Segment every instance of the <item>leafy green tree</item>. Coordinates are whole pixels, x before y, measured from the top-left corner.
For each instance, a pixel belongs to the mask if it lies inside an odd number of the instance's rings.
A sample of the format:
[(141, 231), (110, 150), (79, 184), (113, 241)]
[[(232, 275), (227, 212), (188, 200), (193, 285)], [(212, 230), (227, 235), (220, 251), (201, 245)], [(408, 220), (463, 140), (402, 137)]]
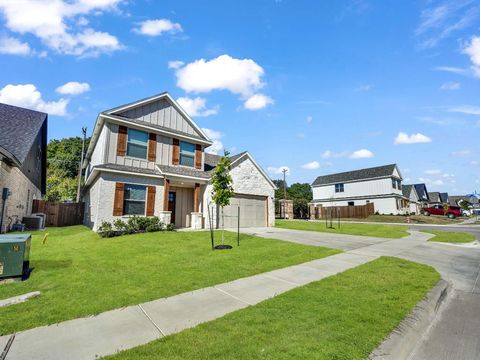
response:
[[(82, 137), (72, 137), (61, 139), (54, 139), (50, 141), (47, 147), (47, 190), (45, 198), (49, 201), (74, 201), (76, 196), (78, 176), (79, 166), (81, 157), (82, 141)], [(90, 139), (85, 140), (87, 147)]]
[(308, 183), (294, 183), (289, 187), (287, 191), (289, 199), (293, 200), (293, 206), (294, 216), (298, 218), (303, 218), (307, 216), (308, 210), (308, 203), (312, 201), (313, 196), (310, 184)]
[(274, 195), (275, 199), (278, 200), (282, 199), (285, 197), (284, 192), (284, 183), (288, 190), (288, 186), (284, 180), (280, 179), (276, 179), (278, 180), (272, 180), (273, 184), (274, 183), (277, 188)]
[(230, 199), (234, 196), (233, 185), (232, 187), (233, 180), (229, 172), (231, 168), (231, 162), (228, 156), (229, 152), (226, 150), (215, 168), (213, 174), (211, 178), (211, 182), (213, 187), (213, 193), (212, 198), (215, 203), (221, 208), (222, 224), (222, 246), (224, 243), (224, 206), (228, 206), (230, 203)]

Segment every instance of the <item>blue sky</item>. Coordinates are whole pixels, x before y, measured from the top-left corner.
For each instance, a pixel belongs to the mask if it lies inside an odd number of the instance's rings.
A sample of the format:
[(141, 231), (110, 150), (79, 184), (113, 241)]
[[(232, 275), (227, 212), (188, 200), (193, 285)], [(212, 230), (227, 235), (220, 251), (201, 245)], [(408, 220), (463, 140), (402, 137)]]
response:
[(249, 151), (274, 179), (282, 167), (289, 167), (288, 182), (312, 182), (317, 175), (397, 162), (407, 183), (426, 182), (430, 190), (466, 193), (480, 188), (480, 2), (467, 0), (443, 1), (303, 1), (281, 0), (230, 1), (52, 0), (0, 1), (0, 101), (50, 112), (49, 139), (80, 135), (82, 125), (92, 130), (98, 112), (118, 105), (165, 91), (181, 102), (200, 126), (207, 129), (216, 142), (214, 150)]

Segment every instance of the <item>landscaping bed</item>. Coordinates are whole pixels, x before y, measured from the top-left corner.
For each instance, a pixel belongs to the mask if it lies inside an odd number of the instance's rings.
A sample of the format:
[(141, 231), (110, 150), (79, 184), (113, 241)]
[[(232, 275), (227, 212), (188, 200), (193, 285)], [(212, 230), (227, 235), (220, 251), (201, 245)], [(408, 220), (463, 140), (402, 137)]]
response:
[(475, 236), (469, 233), (461, 232), (447, 232), (431, 230), (423, 230), (421, 231), (428, 233), (436, 235), (427, 241), (436, 242), (459, 243), (467, 243), (472, 242), (476, 239)]
[(370, 224), (358, 224), (348, 223), (341, 221), (339, 227), (337, 221), (333, 221), (333, 229), (329, 228), (330, 222), (328, 222), (328, 227), (325, 221), (286, 220), (281, 220), (277, 219), (275, 227), (297, 230), (328, 232), (340, 234), (356, 235), (387, 238), (401, 238), (409, 235), (405, 228), (401, 226)]
[[(34, 291), (41, 291), (41, 295), (24, 303), (0, 309), (0, 336), (17, 331), (99, 313), (108, 310), (177, 294), (292, 265), (301, 263), (339, 253), (337, 250), (291, 243), (283, 241), (256, 237), (242, 234), (240, 247), (236, 246), (236, 234), (225, 232), (226, 243), (235, 246), (230, 251), (211, 251), (210, 232), (156, 232), (128, 235), (110, 238), (103, 238), (85, 226), (73, 226), (62, 228), (50, 228), (43, 232), (33, 232), (30, 265), (34, 269), (27, 281), (0, 285), (0, 300)], [(42, 241), (47, 232), (49, 237), (43, 246)]]
[(107, 358), (109, 359), (260, 359), (365, 359), (415, 306), (441, 278), (432, 267), (396, 258), (383, 257), (332, 277), (295, 289), (259, 304), (232, 313), (221, 318)]

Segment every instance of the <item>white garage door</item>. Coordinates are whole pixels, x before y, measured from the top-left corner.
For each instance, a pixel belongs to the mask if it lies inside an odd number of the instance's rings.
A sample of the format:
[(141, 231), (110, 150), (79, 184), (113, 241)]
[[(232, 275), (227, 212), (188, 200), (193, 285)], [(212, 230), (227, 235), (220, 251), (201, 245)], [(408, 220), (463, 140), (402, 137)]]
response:
[[(263, 227), (267, 226), (267, 202), (265, 196), (240, 195), (236, 194), (234, 198), (232, 198), (229, 206), (224, 207), (225, 223), (225, 228), (236, 228), (238, 225), (238, 209), (240, 206), (240, 227)], [(219, 214), (218, 220), (221, 227), (221, 213)]]

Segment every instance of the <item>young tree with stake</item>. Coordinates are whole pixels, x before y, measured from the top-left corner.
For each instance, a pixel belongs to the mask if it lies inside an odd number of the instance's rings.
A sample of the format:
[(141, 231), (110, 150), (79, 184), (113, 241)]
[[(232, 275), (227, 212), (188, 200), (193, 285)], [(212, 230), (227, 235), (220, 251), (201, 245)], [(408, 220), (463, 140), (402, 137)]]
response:
[(229, 172), (231, 168), (231, 162), (228, 156), (229, 152), (224, 150), (224, 154), (221, 158), (214, 170), (213, 174), (211, 178), (211, 182), (213, 187), (213, 193), (212, 198), (215, 203), (221, 208), (222, 224), (222, 245), (224, 245), (224, 206), (228, 206), (230, 203), (230, 199), (234, 196), (233, 185), (232, 187), (233, 180)]

